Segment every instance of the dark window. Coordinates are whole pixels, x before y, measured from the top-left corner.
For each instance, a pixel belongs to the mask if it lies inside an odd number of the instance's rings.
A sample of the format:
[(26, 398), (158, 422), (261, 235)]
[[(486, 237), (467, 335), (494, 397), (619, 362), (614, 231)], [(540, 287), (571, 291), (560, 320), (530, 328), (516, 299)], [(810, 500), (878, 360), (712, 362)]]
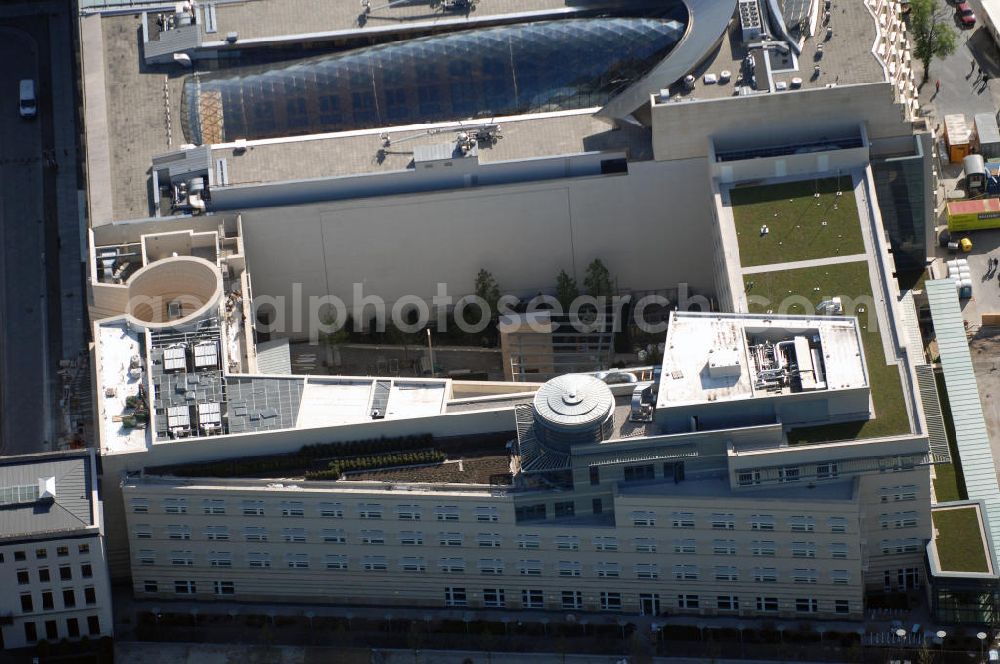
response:
[(37, 641), (37, 629), (35, 623), (30, 621), (24, 623), (24, 628), (26, 642), (27, 641), (32, 643)]
[(156, 581), (150, 580), (145, 580), (143, 588), (144, 592), (150, 593), (154, 593), (158, 592), (158, 585)]
[(81, 576), (84, 578), (92, 578), (93, 574), (91, 564), (87, 563), (81, 565)]
[(80, 635), (79, 623), (77, 618), (67, 618), (67, 630), (69, 638), (78, 638)]
[(651, 480), (655, 478), (655, 472), (654, 467), (651, 463), (647, 465), (635, 466), (626, 466), (624, 469), (624, 481), (628, 482), (643, 481)]
[(58, 639), (58, 628), (56, 620), (46, 620), (45, 623), (46, 638), (51, 641), (54, 641)]
[(20, 585), (25, 585), (30, 583), (29, 573), (27, 569), (17, 570), (17, 580)]
[(835, 613), (840, 614), (845, 614), (849, 613), (849, 600), (835, 600), (834, 604), (835, 608)]
[(395, 89), (389, 89), (385, 90), (384, 95), (386, 106), (386, 115), (388, 119), (395, 120), (405, 119), (409, 117), (409, 111), (406, 92), (404, 88), (397, 88)]
[(627, 173), (628, 171), (627, 159), (623, 158), (617, 158), (615, 159), (607, 159), (600, 162), (602, 174), (608, 174)]
[(44, 583), (50, 582), (50, 573), (48, 568), (42, 568), (38, 569), (39, 582)]
[(319, 97), (319, 120), (322, 125), (340, 125), (343, 121), (343, 114), (341, 113), (338, 96), (332, 95), (324, 95)]
[(57, 549), (57, 556), (64, 557), (69, 555), (69, 548), (66, 546), (58, 546)]
[(600, 485), (600, 470), (598, 466), (590, 466), (589, 471), (589, 477), (591, 485)]
[(96, 604), (96, 596), (94, 587), (85, 587), (84, 590), (85, 597), (85, 601), (87, 605), (91, 605)]
[(33, 606), (32, 595), (29, 593), (24, 593), (20, 595), (21, 606), (22, 612), (29, 613), (33, 611)]
[(309, 125), (309, 119), (307, 108), (306, 99), (301, 97), (286, 99), (286, 120), (289, 127), (304, 127)]
[(78, 552), (81, 554), (89, 554), (89, 544), (85, 543), (81, 544), (79, 544), (78, 548)]
[(593, 514), (602, 514), (603, 510), (602, 498), (593, 498), (592, 501), (592, 510)]
[(51, 591), (42, 591), (42, 606), (43, 610), (51, 610), (54, 608), (54, 604), (53, 595)]
[(60, 579), (63, 581), (67, 581), (72, 580), (72, 567), (68, 566), (60, 566)]
[(40, 548), (35, 550), (36, 559), (46, 559), (47, 557), (47, 550), (43, 548)]
[(63, 600), (64, 608), (73, 608), (76, 604), (75, 593), (73, 589), (63, 589)]
[(562, 501), (554, 504), (556, 518), (557, 517), (567, 517), (574, 516), (575, 512), (575, 505), (573, 501)]
[(517, 521), (544, 520), (546, 517), (546, 506), (543, 502), (539, 504), (527, 505), (517, 507), (515, 515)]
[(96, 615), (87, 616), (88, 631), (90, 635), (95, 635), (99, 634), (101, 630), (100, 625), (99, 617)]
[(24, 551), (15, 551), (14, 553), (14, 557), (15, 561), (22, 561), (26, 560), (26, 555)]

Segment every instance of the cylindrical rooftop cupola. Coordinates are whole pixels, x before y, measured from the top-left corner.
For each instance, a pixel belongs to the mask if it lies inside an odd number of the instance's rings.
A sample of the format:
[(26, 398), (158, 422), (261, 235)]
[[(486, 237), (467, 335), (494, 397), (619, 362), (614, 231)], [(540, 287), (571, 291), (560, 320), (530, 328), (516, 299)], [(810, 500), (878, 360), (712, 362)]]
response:
[(566, 451), (573, 445), (598, 442), (610, 436), (613, 426), (614, 396), (606, 383), (593, 376), (578, 374), (567, 374), (548, 381), (536, 393), (533, 404), (536, 433), (545, 446), (555, 450)]

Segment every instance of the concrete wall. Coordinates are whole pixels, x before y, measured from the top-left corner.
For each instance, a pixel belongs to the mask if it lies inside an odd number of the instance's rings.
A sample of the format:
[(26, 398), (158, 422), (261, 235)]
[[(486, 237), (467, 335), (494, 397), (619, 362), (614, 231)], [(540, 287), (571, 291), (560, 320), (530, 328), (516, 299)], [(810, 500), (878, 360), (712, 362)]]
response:
[[(390, 302), (406, 294), (431, 299), (441, 281), (456, 299), (473, 291), (477, 270), (484, 268), (493, 273), (504, 292), (526, 295), (553, 289), (560, 268), (582, 282), (587, 264), (600, 257), (622, 288), (661, 289), (687, 281), (695, 292), (712, 293), (711, 244), (695, 241), (700, 228), (712, 223), (710, 183), (704, 159), (666, 163), (632, 162), (627, 176), (615, 175), (394, 197), (242, 211), (248, 267), (253, 277), (255, 299), (263, 295), (291, 297), (294, 283), (301, 284), (303, 298), (331, 293), (350, 302), (354, 282), (362, 283), (365, 294), (376, 294)], [(285, 336), (306, 337), (306, 323)]]

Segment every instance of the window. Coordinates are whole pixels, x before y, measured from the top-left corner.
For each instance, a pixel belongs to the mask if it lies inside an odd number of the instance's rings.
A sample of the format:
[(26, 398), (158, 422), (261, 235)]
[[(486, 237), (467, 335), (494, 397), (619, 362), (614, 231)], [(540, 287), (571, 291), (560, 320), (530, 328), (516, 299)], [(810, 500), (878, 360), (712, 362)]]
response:
[(343, 544), (347, 542), (346, 533), (344, 529), (322, 529), (321, 534), (322, 541), (326, 543), (334, 543)]
[(134, 531), (134, 535), (136, 539), (152, 539), (153, 533), (151, 525), (145, 524), (136, 524)]
[(621, 611), (623, 607), (622, 598), (622, 594), (619, 592), (602, 592), (600, 594), (600, 609), (604, 611)]
[(229, 539), (228, 526), (217, 526), (207, 526), (205, 530), (205, 535), (206, 539), (214, 541), (225, 541)]
[(499, 533), (478, 533), (476, 537), (477, 545), (482, 548), (499, 548), (501, 545), (501, 539)]
[(268, 542), (268, 534), (266, 528), (259, 526), (248, 526), (244, 528), (245, 540), (249, 542)]
[(674, 565), (672, 569), (673, 578), (677, 580), (697, 580), (699, 577), (699, 568), (695, 565)]
[(521, 603), (523, 608), (528, 609), (544, 609), (544, 595), (542, 590), (532, 589), (525, 589), (521, 591)]
[(293, 543), (303, 543), (307, 541), (307, 533), (305, 528), (283, 528), (282, 538), (284, 542)]
[(717, 596), (717, 609), (723, 611), (739, 611), (739, 600), (737, 596), (729, 594), (731, 595), (721, 595)]
[(504, 589), (500, 588), (483, 589), (483, 603), (485, 608), (503, 608), (506, 606)]
[(32, 643), (36, 642), (38, 640), (37, 635), (37, 630), (36, 626), (34, 622), (29, 621), (24, 623), (25, 638), (27, 642)]
[(242, 503), (242, 514), (252, 516), (260, 516), (264, 515), (264, 502), (261, 500), (244, 500)]
[(831, 580), (833, 584), (840, 585), (845, 585), (849, 584), (850, 580), (850, 575), (848, 570), (831, 570)]
[(299, 501), (283, 501), (281, 505), (281, 513), (282, 517), (304, 517), (305, 508), (303, 502)]
[[(99, 617), (96, 615), (87, 616), (88, 631), (90, 635), (98, 635), (101, 631)], [(193, 583), (192, 581), (191, 591), (193, 594), (194, 590)]]
[(766, 597), (758, 596), (756, 599), (756, 610), (762, 612), (777, 612), (779, 608), (778, 598), (774, 597)]
[(358, 517), (361, 519), (376, 520), (382, 519), (383, 515), (383, 507), (379, 504), (360, 504), (359, 507)]
[(838, 478), (838, 464), (835, 462), (820, 463), (816, 467), (816, 477), (820, 480)]
[(880, 540), (880, 550), (882, 554), (888, 554), (911, 553), (916, 552), (920, 550), (920, 541), (914, 538), (895, 540)]
[(920, 588), (920, 572), (919, 568), (909, 567), (897, 570), (897, 578), (900, 589), (904, 590), (911, 589), (916, 589)]
[(540, 576), (542, 573), (543, 566), (541, 560), (520, 560), (518, 564), (519, 575)]
[(713, 541), (713, 555), (736, 555), (736, 540), (726, 540), (718, 539)]
[(732, 514), (726, 514), (714, 513), (711, 517), (711, 527), (714, 529), (724, 529), (731, 530), (735, 529), (735, 516)]
[(47, 558), (47, 549), (43, 548), (35, 549), (35, 557), (40, 560)]
[(755, 567), (753, 573), (754, 582), (761, 583), (776, 583), (778, 577), (776, 568), (762, 567)]
[(818, 600), (814, 598), (797, 598), (795, 601), (795, 611), (801, 613), (814, 613), (818, 612)]
[(882, 487), (880, 490), (880, 498), (882, 503), (891, 502), (911, 501), (916, 500), (917, 489), (916, 485), (903, 485), (899, 486)]
[(654, 563), (641, 563), (633, 565), (633, 570), (636, 578), (643, 579), (657, 579), (659, 575), (658, 565)]
[(790, 530), (793, 532), (813, 532), (815, 529), (815, 520), (813, 517), (805, 516), (791, 516), (788, 521)]
[(577, 577), (581, 576), (582, 570), (582, 563), (575, 561), (559, 561), (558, 566), (558, 575), (561, 576)]
[(620, 577), (620, 565), (616, 562), (599, 562), (595, 564), (594, 569), (595, 575), (600, 578), (616, 578)]
[(208, 555), (209, 566), (214, 567), (232, 567), (232, 555), (228, 552), (221, 552), (211, 551)]
[(657, 541), (653, 538), (633, 538), (633, 546), (635, 551), (641, 553), (655, 553), (657, 550)]
[(445, 605), (451, 607), (462, 607), (467, 606), (467, 595), (465, 587), (445, 587)]
[(444, 557), (439, 559), (439, 568), (442, 573), (464, 573), (466, 569), (466, 564), (464, 558), (452, 557)]
[(897, 512), (889, 514), (880, 514), (880, 522), (882, 529), (894, 528), (895, 529), (911, 528), (917, 526), (917, 513), (912, 511), (910, 512)]
[(235, 582), (231, 581), (214, 581), (214, 594), (218, 596), (235, 595)]
[(54, 602), (53, 595), (51, 591), (44, 591), (41, 593), (42, 601), (42, 610), (50, 610), (54, 609)]
[(397, 520), (408, 520), (413, 521), (421, 519), (421, 512), (419, 506), (415, 505), (399, 505), (396, 509)]
[(401, 571), (412, 573), (426, 571), (426, 563), (423, 557), (408, 556), (400, 558), (399, 564)]
[(480, 506), (475, 508), (476, 521), (483, 522), (497, 522), (499, 519), (498, 508), (494, 507), (486, 507)]
[(515, 507), (515, 517), (517, 522), (524, 521), (542, 520), (546, 519), (546, 506), (543, 502), (536, 504)]
[(560, 535), (555, 538), (556, 549), (561, 550), (570, 550), (575, 551), (580, 549), (580, 540), (578, 536)]
[(299, 569), (305, 569), (309, 567), (309, 558), (308, 554), (302, 553), (290, 553), (285, 556), (286, 563), (288, 568)]
[(47, 620), (45, 622), (46, 638), (51, 641), (58, 639), (58, 628), (56, 620)]
[(73, 608), (76, 606), (76, 602), (75, 593), (73, 589), (65, 589), (62, 591), (63, 597), (63, 604), (64, 608)]
[(677, 607), (680, 609), (698, 609), (700, 604), (698, 595), (686, 594), (679, 594), (677, 597)]
[(60, 566), (60, 581), (68, 581), (72, 580), (72, 567), (69, 565)]
[(271, 566), (270, 554), (263, 552), (251, 552), (247, 554), (247, 559), (248, 567), (253, 568), (270, 568)]
[(779, 482), (785, 483), (786, 482), (797, 482), (800, 478), (800, 469), (796, 466), (791, 466), (787, 467), (783, 467), (778, 469)]
[(830, 543), (830, 554), (832, 558), (841, 559), (846, 559), (848, 556), (848, 545), (845, 543)]
[(194, 564), (192, 551), (173, 550), (170, 555), (170, 564), (176, 566), (191, 566)]
[(220, 499), (206, 499), (202, 501), (203, 512), (204, 514), (217, 515), (225, 514), (226, 511), (225, 506), (225, 501)]
[(56, 550), (57, 557), (65, 557), (69, 555), (69, 548), (66, 546), (58, 546)]
[[(50, 576), (50, 571), (48, 567), (38, 568), (38, 575), (40, 583), (49, 583), (51, 579)], [(25, 578), (25, 583), (27, 583), (27, 578)]]
[(518, 549), (540, 549), (540, 535), (529, 534), (527, 535), (518, 535)]
[(831, 532), (836, 533), (847, 533), (848, 520), (843, 517), (831, 517), (827, 519), (827, 524)]
[(502, 575), (504, 571), (504, 561), (501, 559), (480, 559), (477, 563), (477, 567), (481, 575)]
[(133, 513), (148, 513), (149, 509), (149, 503), (148, 499), (140, 498), (134, 498), (130, 500), (131, 509)]
[(22, 593), (20, 596), (20, 603), (22, 612), (29, 613), (33, 611), (33, 601), (31, 593)]
[[(27, 569), (21, 569), (17, 571), (17, 578), (19, 585), (26, 585), (30, 583), (29, 573)], [(49, 570), (45, 569), (47, 575)]]
[(800, 568), (796, 568), (793, 572), (793, 582), (800, 584), (815, 584), (818, 580), (818, 572), (816, 569)]
[(575, 503), (572, 501), (561, 501), (555, 503), (554, 506), (555, 517), (571, 517), (575, 515)]
[(734, 566), (715, 566), (713, 570), (714, 579), (720, 581), (738, 581), (738, 569)]
[(79, 622), (77, 618), (68, 618), (66, 622), (68, 636), (71, 638), (79, 638), (80, 632)]
[(190, 540), (191, 536), (191, 530), (189, 526), (175, 525), (169, 525), (167, 528), (167, 533), (168, 539), (175, 540)]
[(748, 486), (760, 484), (760, 470), (744, 470), (738, 472), (737, 479), (739, 486)]
[(685, 512), (674, 512), (672, 516), (672, 527), (677, 528), (695, 528), (695, 516), (693, 513)]
[(646, 511), (635, 511), (631, 513), (631, 518), (633, 526), (640, 527), (654, 527), (656, 522), (655, 513)]
[(331, 503), (325, 502), (319, 504), (319, 515), (324, 518), (343, 518), (344, 516), (343, 506), (339, 503)]
[(581, 610), (583, 607), (583, 599), (581, 591), (562, 591), (561, 596), (561, 605), (564, 610)]
[(696, 554), (696, 540), (692, 539), (676, 539), (673, 544), (673, 552), (680, 554)]
[(834, 600), (834, 612), (837, 614), (848, 614), (850, 611), (850, 604), (849, 600)]
[(618, 551), (619, 547), (618, 538), (609, 536), (598, 536), (593, 539), (593, 544), (596, 551)]
[(422, 545), (423, 543), (423, 533), (412, 531), (402, 531), (399, 536), (401, 545), (407, 546)]
[(589, 466), (589, 479), (590, 485), (595, 486), (600, 485), (600, 471), (599, 466)]
[(166, 498), (163, 502), (163, 508), (165, 513), (172, 514), (187, 514), (187, 499), (183, 498)]
[(458, 521), (460, 516), (459, 508), (456, 506), (435, 506), (435, 518), (439, 521)]
[(137, 556), (137, 560), (139, 565), (155, 565), (155, 552), (152, 550), (139, 550)]
[(22, 561), (26, 560), (26, 555), (24, 551), (15, 551), (14, 553), (14, 557), (15, 561)]
[(769, 515), (751, 515), (751, 529), (759, 531), (773, 531), (775, 526), (774, 516)]
[(362, 568), (366, 571), (387, 571), (387, 562), (385, 556), (364, 556), (362, 560)]
[(462, 546), (463, 542), (463, 537), (462, 533), (449, 533), (443, 532), (439, 534), (439, 546)]
[(325, 557), (325, 565), (326, 569), (340, 570), (344, 570), (348, 569), (348, 558), (346, 555), (338, 554), (327, 554)]
[(813, 542), (792, 542), (791, 548), (792, 556), (799, 558), (815, 558), (816, 554), (816, 544)]
[(88, 543), (83, 543), (78, 545), (78, 554), (83, 555), (89, 554), (90, 551)]
[(154, 593), (158, 592), (158, 585), (157, 581), (153, 580), (145, 580), (143, 583), (143, 591), (147, 593)]
[(603, 513), (603, 502), (601, 498), (592, 498), (592, 513), (596, 515)]
[(624, 482), (648, 481), (655, 478), (654, 464), (647, 465), (625, 466), (624, 471)]

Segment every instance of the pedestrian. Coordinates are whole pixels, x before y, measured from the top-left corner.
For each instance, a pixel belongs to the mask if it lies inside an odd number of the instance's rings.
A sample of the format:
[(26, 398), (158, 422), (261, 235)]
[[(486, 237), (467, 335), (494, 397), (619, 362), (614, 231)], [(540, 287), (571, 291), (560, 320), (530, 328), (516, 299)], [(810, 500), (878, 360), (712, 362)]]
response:
[(936, 80), (935, 89), (935, 95), (939, 93), (940, 89), (940, 84), (941, 86), (940, 80)]

